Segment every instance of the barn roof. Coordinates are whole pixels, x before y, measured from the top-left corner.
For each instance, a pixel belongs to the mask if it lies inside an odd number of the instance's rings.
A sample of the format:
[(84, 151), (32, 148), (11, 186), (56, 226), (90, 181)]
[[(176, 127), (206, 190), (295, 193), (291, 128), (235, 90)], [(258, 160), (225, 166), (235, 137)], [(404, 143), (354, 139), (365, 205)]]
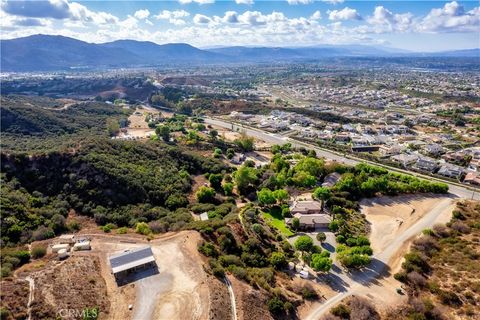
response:
[(120, 272), (140, 266), (155, 261), (151, 247), (145, 247), (137, 249), (131, 250), (114, 255), (110, 256), (109, 260), (114, 274)]

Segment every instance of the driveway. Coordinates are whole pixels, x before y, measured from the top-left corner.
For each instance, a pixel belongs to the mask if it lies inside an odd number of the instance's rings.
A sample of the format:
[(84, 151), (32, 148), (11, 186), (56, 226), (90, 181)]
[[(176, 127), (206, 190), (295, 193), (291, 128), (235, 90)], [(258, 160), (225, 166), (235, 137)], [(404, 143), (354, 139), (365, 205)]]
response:
[(393, 240), (383, 251), (373, 256), (371, 264), (362, 270), (356, 271), (349, 271), (344, 269), (336, 263), (334, 265), (331, 271), (327, 274), (320, 276), (318, 280), (328, 282), (334, 290), (338, 291), (338, 294), (328, 300), (310, 313), (304, 320), (317, 320), (331, 308), (343, 299), (353, 294), (358, 290), (362, 288), (378, 282), (379, 279), (390, 276), (388, 264), (390, 260), (401, 248), (405, 242), (421, 233), (424, 229), (432, 226), (436, 220), (449, 206), (452, 200), (451, 198), (446, 198), (442, 200), (439, 200), (437, 205), (413, 225), (400, 235)]

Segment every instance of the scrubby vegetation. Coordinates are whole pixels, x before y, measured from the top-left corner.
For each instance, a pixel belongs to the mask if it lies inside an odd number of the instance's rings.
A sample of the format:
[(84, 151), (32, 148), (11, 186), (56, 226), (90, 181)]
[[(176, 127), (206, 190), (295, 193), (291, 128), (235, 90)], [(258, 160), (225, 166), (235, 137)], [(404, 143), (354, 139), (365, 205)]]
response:
[(474, 319), (480, 316), (478, 309), (478, 302), (480, 298), (480, 270), (478, 244), (480, 237), (480, 203), (471, 201), (462, 201), (457, 203), (457, 207), (454, 211), (451, 221), (445, 225), (436, 225), (427, 231), (413, 243), (411, 250), (405, 257), (401, 271), (395, 274), (395, 278), (405, 283), (409, 297), (409, 304), (391, 313), (391, 319), (447, 319), (453, 317), (468, 319)]
[(191, 175), (208, 172), (220, 172), (227, 167), (212, 159), (201, 157), (193, 153), (185, 152), (174, 146), (167, 146), (160, 142), (141, 143), (95, 140), (84, 146), (74, 154), (52, 152), (46, 155), (27, 157), (20, 154), (2, 155), (2, 238), (5, 245), (49, 238), (66, 230), (65, 219), (70, 209), (74, 209), (77, 213), (93, 217), (98, 224), (104, 225), (112, 223), (119, 227), (126, 226), (134, 227), (137, 222), (159, 221), (164, 231), (183, 229), (192, 219), (185, 207), (189, 204), (185, 195), (190, 191), (192, 183)]
[[(105, 233), (124, 234), (130, 229), (151, 239), (158, 233), (188, 229), (199, 230), (204, 240), (197, 249), (205, 256), (206, 269), (219, 278), (229, 273), (268, 295), (267, 307), (275, 317), (294, 316), (295, 309), (302, 299), (311, 299), (318, 294), (307, 287), (290, 289), (281, 284), (281, 278), (291, 262), (308, 264), (316, 272), (328, 272), (333, 264), (330, 253), (315, 245), (310, 236), (299, 236), (292, 247), (286, 238), (295, 234), (300, 225), (297, 217), (287, 226), (284, 219), (292, 217), (287, 203), (291, 194), (309, 191), (334, 218), (330, 226), (340, 244), (337, 249), (339, 261), (348, 267), (363, 267), (369, 263), (372, 252), (367, 236), (369, 230), (365, 218), (357, 211), (360, 198), (384, 194), (427, 192), (445, 193), (448, 186), (394, 173), (378, 167), (362, 164), (352, 167), (335, 164), (327, 164), (312, 151), (294, 150), (290, 144), (272, 147), (273, 157), (269, 164), (258, 166), (249, 159), (236, 169), (225, 164), (238, 151), (251, 151), (254, 147), (254, 140), (243, 133), (234, 143), (226, 142), (199, 118), (188, 116), (196, 107), (185, 101), (183, 92), (171, 89), (159, 92), (150, 98), (155, 105), (174, 107), (181, 113), (169, 118), (150, 119), (149, 124), (156, 133), (149, 142), (110, 140), (107, 134), (113, 134), (123, 125), (122, 120), (129, 112), (118, 106), (99, 103), (71, 105), (67, 110), (52, 110), (56, 105), (32, 105), (18, 97), (2, 97), (7, 103), (4, 116), (2, 107), (2, 128), (10, 136), (7, 140), (11, 152), (1, 152), (1, 239), (2, 253), (2, 276), (10, 276), (15, 269), (32, 259), (39, 259), (45, 255), (44, 247), (33, 247), (29, 254), (21, 245), (37, 240), (44, 240), (68, 231), (77, 231), (80, 225), (67, 222), (67, 216), (74, 213), (91, 217)], [(59, 143), (51, 150), (31, 142), (37, 138), (47, 141), (66, 141), (73, 136), (74, 148), (67, 149)], [(342, 176), (334, 188), (320, 187), (326, 176), (334, 171)], [(207, 213), (208, 220), (202, 222), (194, 216)], [(458, 223), (451, 228), (465, 230), (464, 226)], [(421, 275), (430, 270), (411, 269)], [(317, 241), (325, 241), (325, 234), (319, 234)], [(55, 99), (42, 99), (43, 103), (54, 103)], [(18, 150), (29, 151), (27, 155)], [(236, 205), (242, 203), (241, 211)], [(355, 308), (353, 303), (346, 308)]]
[(1, 95), (0, 99), (2, 136), (1, 147), (3, 152), (14, 151), (30, 152), (34, 150), (42, 152), (77, 146), (80, 140), (93, 136), (107, 136), (114, 125), (118, 129), (127, 124), (127, 117), (131, 112), (130, 110), (100, 102), (76, 103), (69, 105), (68, 108), (64, 108), (65, 103), (50, 98), (40, 97), (8, 96)]

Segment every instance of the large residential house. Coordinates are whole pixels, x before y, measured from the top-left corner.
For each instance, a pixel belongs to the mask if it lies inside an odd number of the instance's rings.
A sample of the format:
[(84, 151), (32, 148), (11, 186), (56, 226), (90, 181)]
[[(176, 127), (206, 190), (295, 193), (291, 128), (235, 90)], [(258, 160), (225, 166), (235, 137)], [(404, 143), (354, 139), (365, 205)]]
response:
[(417, 161), (414, 166), (419, 169), (424, 171), (433, 172), (438, 168), (438, 165), (437, 160), (427, 157), (419, 157)]
[[(332, 218), (327, 214), (313, 214), (303, 215), (299, 214), (294, 216), (295, 217), (299, 219), (300, 229), (309, 229), (324, 228), (328, 227), (328, 226), (332, 220)], [(293, 219), (294, 218), (287, 218), (286, 221), (287, 224), (291, 224)]]
[(461, 177), (465, 172), (464, 168), (461, 167), (456, 165), (448, 164), (446, 164), (442, 166), (438, 172), (438, 174), (448, 177), (453, 178), (460, 179)]
[(434, 156), (438, 156), (444, 153), (444, 150), (442, 146), (438, 144), (434, 143), (430, 144), (426, 144), (428, 145), (424, 146), (424, 151), (428, 154)]
[(321, 205), (321, 203), (317, 201), (294, 201), (291, 207), (290, 208), (290, 212), (292, 215), (299, 214), (320, 214), (322, 210)]
[(398, 155), (392, 156), (391, 158), (393, 161), (398, 163), (405, 167), (409, 166), (417, 162), (418, 158), (418, 156), (414, 154), (400, 154)]
[(322, 212), (321, 203), (317, 201), (294, 201), (290, 208), (290, 212), (293, 217), (291, 218), (286, 218), (285, 221), (290, 226), (294, 218), (298, 218), (300, 225), (300, 229), (311, 229), (327, 227), (332, 220), (332, 218), (326, 213)]
[(480, 185), (480, 175), (476, 172), (468, 172), (464, 179), (464, 182), (467, 183), (474, 185)]

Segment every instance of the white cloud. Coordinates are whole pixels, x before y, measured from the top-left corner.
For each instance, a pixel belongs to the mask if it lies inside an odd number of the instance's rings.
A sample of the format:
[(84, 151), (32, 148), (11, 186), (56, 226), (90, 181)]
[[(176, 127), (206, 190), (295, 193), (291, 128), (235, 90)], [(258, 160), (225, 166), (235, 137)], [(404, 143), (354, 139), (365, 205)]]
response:
[(185, 25), (186, 24), (185, 20), (182, 19), (190, 16), (190, 13), (184, 10), (176, 10), (174, 11), (164, 10), (159, 13), (159, 14), (154, 16), (156, 19), (161, 20), (166, 20), (170, 21), (168, 22), (177, 26)]
[(357, 11), (356, 9), (352, 9), (348, 7), (343, 8), (345, 9), (340, 10), (326, 11), (329, 15), (329, 20), (335, 21), (340, 20), (361, 20), (361, 16), (360, 15)]
[(418, 31), (433, 32), (480, 32), (480, 7), (477, 7), (465, 13), (464, 7), (455, 1), (445, 4), (443, 8), (435, 8), (431, 10), (427, 16), (426, 15), (418, 26)]
[(120, 23), (123, 28), (128, 29), (134, 29), (138, 27), (138, 21), (134, 16), (128, 15), (126, 19), (121, 21)]
[(134, 17), (141, 20), (148, 18), (150, 14), (150, 11), (147, 9), (141, 9), (143, 10), (139, 10), (134, 13)]
[(322, 2), (323, 2), (334, 5), (343, 3), (345, 1), (343, 0), (322, 0)]
[(180, 0), (178, 1), (182, 4), (189, 4), (193, 2), (200, 4), (200, 5), (205, 4), (210, 4), (215, 3), (215, 0)]
[(86, 7), (76, 2), (70, 2), (66, 0), (31, 1), (25, 0), (18, 0), (12, 1), (10, 0), (1, 2), (1, 7), (3, 11), (12, 15), (33, 18), (50, 18), (60, 20), (67, 20), (65, 19), (77, 20), (87, 22), (92, 22), (96, 24), (109, 24), (118, 22), (118, 18), (107, 12), (95, 12), (90, 10)]
[(303, 4), (304, 5), (313, 3), (313, 0), (287, 0), (288, 4), (293, 5)]
[(238, 16), (238, 21), (243, 24), (255, 26), (261, 25), (265, 25), (268, 23), (277, 23), (282, 21), (286, 21), (288, 20), (285, 15), (281, 12), (274, 11), (270, 14), (265, 15), (258, 11), (246, 11)]
[(235, 0), (236, 4), (238, 4), (253, 5), (254, 3), (254, 1), (252, 0)]
[(199, 14), (196, 14), (193, 19), (194, 23), (197, 24), (207, 24), (213, 21), (212, 20), (212, 19), (207, 16)]
[(310, 19), (315, 20), (320, 20), (321, 18), (321, 12), (318, 10), (316, 11), (311, 15)]
[(402, 32), (408, 31), (412, 26), (413, 18), (413, 14), (409, 13), (399, 14), (395, 14), (390, 11), (382, 6), (375, 7), (373, 15), (367, 19), (368, 23), (375, 26), (374, 31), (378, 33), (383, 32), (399, 31)]
[(223, 22), (228, 23), (239, 23), (238, 16), (237, 12), (233, 11), (227, 11), (222, 19)]

